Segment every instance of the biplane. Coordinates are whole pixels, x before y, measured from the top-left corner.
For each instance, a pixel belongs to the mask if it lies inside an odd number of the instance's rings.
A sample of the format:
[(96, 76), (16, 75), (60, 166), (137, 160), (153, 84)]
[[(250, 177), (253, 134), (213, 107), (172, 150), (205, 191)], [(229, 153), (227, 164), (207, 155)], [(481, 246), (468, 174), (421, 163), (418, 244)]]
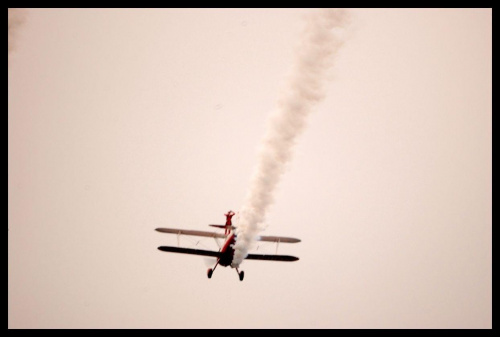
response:
[[(231, 211), (223, 215), (227, 216), (225, 225), (209, 224), (209, 226), (224, 229), (224, 233), (195, 230), (191, 230), (168, 228), (155, 228), (159, 232), (173, 234), (206, 237), (211, 237), (215, 239), (225, 239), (224, 244), (220, 247), (219, 251), (214, 251), (168, 246), (161, 246), (157, 248), (163, 252), (179, 253), (214, 257), (217, 259), (214, 267), (207, 270), (207, 275), (210, 280), (214, 271), (218, 265), (225, 267), (229, 266), (235, 268), (240, 280), (243, 281), (244, 275), (244, 271), (240, 271), (231, 265), (234, 254), (234, 246), (236, 239), (235, 227), (232, 224), (231, 218), (235, 213)], [(245, 259), (250, 260), (282, 261), (287, 262), (296, 261), (300, 259), (294, 256), (271, 254), (267, 255), (261, 254), (248, 254)], [(277, 236), (260, 236), (258, 239), (259, 241), (280, 243), (297, 243), (301, 241), (300, 239)]]

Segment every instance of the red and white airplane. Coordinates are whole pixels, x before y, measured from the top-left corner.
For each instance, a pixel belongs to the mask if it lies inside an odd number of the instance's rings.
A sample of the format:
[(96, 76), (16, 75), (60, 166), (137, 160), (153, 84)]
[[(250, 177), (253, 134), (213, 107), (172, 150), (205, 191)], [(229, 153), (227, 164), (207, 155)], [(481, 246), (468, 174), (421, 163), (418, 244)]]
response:
[[(208, 226), (225, 229), (225, 234), (205, 231), (165, 228), (156, 228), (158, 232), (182, 235), (200, 236), (203, 237), (224, 238), (225, 241), (219, 251), (213, 251), (185, 248), (169, 246), (162, 246), (158, 247), (159, 250), (167, 252), (180, 253), (196, 255), (209, 256), (217, 258), (217, 262), (213, 268), (208, 269), (207, 274), (208, 278), (211, 278), (214, 270), (219, 265), (226, 267), (231, 265), (234, 255), (234, 244), (236, 239), (236, 235), (233, 230), (236, 228), (232, 225), (231, 217), (236, 213), (230, 211), (224, 215), (226, 216), (226, 225), (219, 225), (211, 224)], [(252, 260), (283, 261), (289, 262), (298, 260), (298, 257), (286, 255), (273, 255), (249, 254), (245, 259)], [(300, 239), (276, 236), (260, 236), (259, 241), (282, 243), (296, 243), (301, 241)], [(241, 282), (244, 277), (244, 271), (239, 272), (238, 268), (235, 268), (239, 276)]]

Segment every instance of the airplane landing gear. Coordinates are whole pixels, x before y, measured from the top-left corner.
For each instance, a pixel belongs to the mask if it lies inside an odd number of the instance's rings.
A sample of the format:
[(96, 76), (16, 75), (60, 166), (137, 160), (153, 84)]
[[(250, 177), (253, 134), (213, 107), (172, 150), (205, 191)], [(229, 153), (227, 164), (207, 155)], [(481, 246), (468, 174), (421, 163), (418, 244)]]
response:
[(243, 281), (244, 277), (244, 271), (239, 272), (238, 268), (236, 268), (237, 273), (239, 277), (239, 280), (242, 281)]
[(219, 263), (219, 262), (218, 260), (213, 269), (211, 268), (210, 267), (207, 271), (207, 275), (209, 279), (212, 277), (213, 272), (216, 268)]

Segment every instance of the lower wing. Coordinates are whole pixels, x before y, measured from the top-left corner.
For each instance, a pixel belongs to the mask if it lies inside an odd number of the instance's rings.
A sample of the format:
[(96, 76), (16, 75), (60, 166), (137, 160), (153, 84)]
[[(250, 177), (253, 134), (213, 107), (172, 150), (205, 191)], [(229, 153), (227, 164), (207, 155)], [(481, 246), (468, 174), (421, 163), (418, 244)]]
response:
[(159, 250), (167, 252), (180, 253), (195, 255), (209, 256), (216, 257), (220, 257), (221, 253), (220, 252), (203, 250), (184, 248), (175, 247), (169, 246), (162, 246), (158, 247)]
[[(157, 248), (162, 251), (168, 252), (188, 254), (192, 255), (196, 255), (216, 257), (221, 257), (222, 253), (220, 252), (203, 250), (184, 248), (168, 246), (161, 246)], [(299, 258), (294, 256), (282, 255), (271, 255), (253, 254), (249, 254), (246, 259), (252, 260), (256, 260), (279, 261), (290, 262), (299, 260)]]
[(295, 261), (299, 260), (299, 258), (294, 256), (282, 255), (269, 255), (253, 254), (249, 254), (246, 258), (246, 259), (253, 260), (257, 260), (278, 261), (283, 261), (288, 262)]

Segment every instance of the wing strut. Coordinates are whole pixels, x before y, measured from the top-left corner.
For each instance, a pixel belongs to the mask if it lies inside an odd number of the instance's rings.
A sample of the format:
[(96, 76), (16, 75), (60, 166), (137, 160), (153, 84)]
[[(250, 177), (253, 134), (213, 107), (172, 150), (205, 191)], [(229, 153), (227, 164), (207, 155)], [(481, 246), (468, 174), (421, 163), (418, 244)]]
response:
[(221, 246), (219, 242), (215, 236), (214, 239), (219, 248), (219, 252), (220, 251), (222, 247)]

